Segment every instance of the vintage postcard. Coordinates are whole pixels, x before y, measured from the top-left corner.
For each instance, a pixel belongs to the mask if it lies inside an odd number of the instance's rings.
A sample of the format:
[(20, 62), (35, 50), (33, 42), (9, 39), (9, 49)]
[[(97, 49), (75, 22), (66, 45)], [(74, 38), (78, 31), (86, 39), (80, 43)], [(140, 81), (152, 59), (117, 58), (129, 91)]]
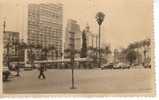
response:
[(1, 48), (3, 48), (0, 53), (1, 55), (1, 68), (0, 72), (2, 73), (1, 82), (1, 96), (81, 96), (155, 96), (155, 68), (154, 59), (153, 14), (153, 0), (0, 0), (0, 22)]

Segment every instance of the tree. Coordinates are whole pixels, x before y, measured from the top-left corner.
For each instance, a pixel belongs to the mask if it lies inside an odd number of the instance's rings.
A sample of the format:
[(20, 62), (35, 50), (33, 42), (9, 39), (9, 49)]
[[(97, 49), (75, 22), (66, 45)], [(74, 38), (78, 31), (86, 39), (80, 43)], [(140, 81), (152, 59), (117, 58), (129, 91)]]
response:
[(147, 40), (144, 40), (142, 44), (143, 44), (144, 50), (143, 52), (144, 56), (144, 64), (146, 62), (147, 58), (146, 54), (147, 54), (149, 46), (151, 45), (151, 43), (150, 39), (145, 39)]
[(70, 58), (70, 54), (71, 50), (67, 48), (68, 49), (64, 49), (64, 53), (65, 51), (64, 56), (66, 58)]
[(82, 45), (81, 54), (81, 58), (83, 58), (87, 57), (87, 41), (86, 34), (85, 30), (83, 30), (82, 35)]
[(98, 12), (96, 15), (96, 20), (99, 25), (100, 26), (104, 20), (105, 14), (102, 12)]
[(17, 41), (13, 41), (13, 45), (12, 45), (15, 49), (16, 54), (18, 58), (17, 57), (17, 61), (19, 61), (23, 59), (24, 57), (24, 50), (27, 49), (27, 45), (23, 40), (21, 41), (15, 40)]
[(38, 44), (35, 46), (35, 49), (42, 49), (42, 45)]
[(128, 49), (135, 49), (136, 47), (134, 43), (132, 43), (128, 45)]
[(55, 50), (56, 55), (56, 59), (58, 59), (58, 50)]
[(112, 52), (110, 46), (106, 46), (104, 50), (104, 52), (107, 56), (107, 54), (111, 54)]
[(130, 63), (131, 66), (132, 64), (137, 58), (137, 52), (133, 50), (128, 50), (126, 57), (127, 59)]
[(6, 61), (6, 63), (8, 67), (8, 69), (10, 69), (10, 65), (9, 67), (10, 63), (10, 52), (9, 54), (10, 50), (11, 45), (9, 41), (8, 43), (3, 47), (7, 49), (7, 54), (5, 55)]
[(49, 50), (47, 47), (43, 47), (45, 48), (42, 48), (42, 58), (43, 60), (47, 60), (47, 54)]
[(55, 45), (50, 45), (48, 49), (49, 52), (51, 52), (51, 56), (53, 61), (53, 57), (54, 55), (52, 51), (57, 49), (53, 46)]
[(28, 56), (30, 64), (33, 65), (35, 58), (35, 54), (33, 52), (34, 47), (35, 49), (35, 45), (31, 44), (29, 44), (28, 43), (27, 48), (29, 51), (28, 52)]
[(101, 65), (101, 61), (100, 58), (101, 60), (100, 55), (100, 44), (101, 32), (100, 33), (101, 29), (101, 26), (104, 20), (105, 14), (102, 12), (98, 12), (96, 15), (96, 20), (99, 26), (99, 62), (98, 67), (102, 66)]
[[(38, 44), (35, 45), (35, 49), (41, 52), (42, 52), (42, 46), (42, 45), (38, 43)], [(41, 54), (35, 55), (35, 59), (38, 60), (42, 58), (42, 53)]]

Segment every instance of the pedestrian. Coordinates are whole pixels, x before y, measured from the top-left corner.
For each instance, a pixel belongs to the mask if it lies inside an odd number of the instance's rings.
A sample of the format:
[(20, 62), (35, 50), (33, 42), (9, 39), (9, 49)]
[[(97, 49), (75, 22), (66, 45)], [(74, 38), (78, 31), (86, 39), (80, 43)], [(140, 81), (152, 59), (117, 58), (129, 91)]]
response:
[(15, 67), (16, 72), (17, 72), (16, 76), (20, 76), (20, 64), (18, 62)]
[(44, 64), (41, 64), (40, 68), (39, 69), (40, 72), (38, 78), (41, 79), (41, 75), (44, 80), (46, 78), (44, 74), (45, 68)]

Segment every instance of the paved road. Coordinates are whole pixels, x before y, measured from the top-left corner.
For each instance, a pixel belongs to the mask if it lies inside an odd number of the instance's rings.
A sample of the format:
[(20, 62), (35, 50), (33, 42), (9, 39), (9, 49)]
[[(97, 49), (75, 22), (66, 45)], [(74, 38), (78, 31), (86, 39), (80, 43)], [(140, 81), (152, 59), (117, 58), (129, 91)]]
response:
[(151, 75), (152, 73), (150, 69), (145, 69), (117, 70), (103, 70), (97, 69), (87, 70), (83, 70), (81, 69), (75, 70), (75, 83), (76, 89), (70, 89), (71, 85), (71, 70), (61, 69), (63, 70), (53, 69), (49, 69), (45, 72), (46, 76), (46, 80), (39, 80), (37, 77), (39, 73), (38, 70), (28, 71), (23, 71), (21, 74), (23, 75), (20, 77), (15, 77), (10, 80), (12, 81), (4, 82), (3, 85), (3, 92), (6, 93), (57, 93), (144, 93), (144, 92), (148, 93), (152, 91), (152, 86), (151, 84), (152, 80)]

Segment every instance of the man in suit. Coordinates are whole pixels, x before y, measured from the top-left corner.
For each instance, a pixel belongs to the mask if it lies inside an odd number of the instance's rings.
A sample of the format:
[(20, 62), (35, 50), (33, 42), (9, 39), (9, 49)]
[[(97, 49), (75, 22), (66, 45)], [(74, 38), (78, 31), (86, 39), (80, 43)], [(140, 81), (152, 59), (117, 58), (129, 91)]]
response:
[(40, 72), (38, 78), (41, 79), (41, 76), (44, 80), (46, 78), (44, 74), (45, 69), (45, 65), (43, 64), (42, 63), (39, 69)]

